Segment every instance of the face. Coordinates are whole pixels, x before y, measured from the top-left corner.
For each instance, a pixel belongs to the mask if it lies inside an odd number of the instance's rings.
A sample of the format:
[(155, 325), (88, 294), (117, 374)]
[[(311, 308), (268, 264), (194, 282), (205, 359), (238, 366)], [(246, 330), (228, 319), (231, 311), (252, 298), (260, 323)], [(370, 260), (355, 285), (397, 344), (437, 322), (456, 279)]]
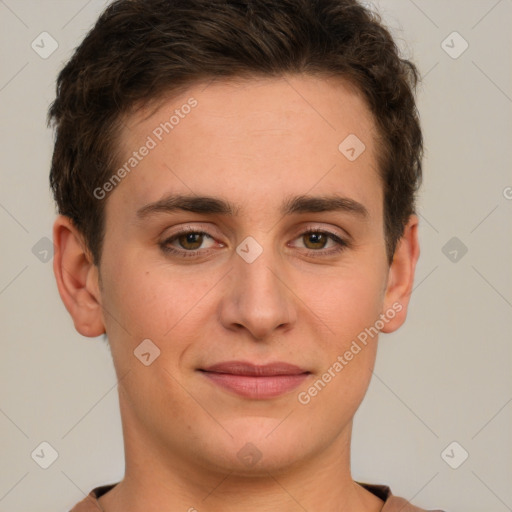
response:
[(374, 363), (379, 330), (392, 331), (403, 321), (407, 304), (403, 274), (387, 265), (383, 221), (383, 190), (376, 163), (378, 151), (374, 121), (362, 98), (344, 82), (302, 76), (205, 84), (191, 87), (186, 93), (129, 117), (120, 138), (122, 178), (106, 200), (106, 227), (97, 292), (99, 321), (107, 332), (118, 377), (125, 443), (149, 459), (179, 460), (182, 465), (248, 473), (273, 471), (348, 449), (352, 418), (366, 391)]

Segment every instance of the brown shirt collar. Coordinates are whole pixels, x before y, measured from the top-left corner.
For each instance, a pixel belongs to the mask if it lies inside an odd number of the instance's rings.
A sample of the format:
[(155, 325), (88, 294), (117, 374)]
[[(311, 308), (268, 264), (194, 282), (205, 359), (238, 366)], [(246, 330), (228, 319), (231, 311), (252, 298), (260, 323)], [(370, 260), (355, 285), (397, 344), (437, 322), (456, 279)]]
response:
[[(363, 483), (357, 483), (384, 501), (384, 505), (380, 512), (430, 512), (414, 506), (404, 499), (393, 495), (389, 487), (384, 485), (379, 485)], [(93, 489), (88, 496), (74, 506), (70, 512), (103, 512), (99, 504), (97, 499), (117, 485), (117, 483), (100, 486)], [(432, 512), (444, 512), (439, 510), (433, 510)]]

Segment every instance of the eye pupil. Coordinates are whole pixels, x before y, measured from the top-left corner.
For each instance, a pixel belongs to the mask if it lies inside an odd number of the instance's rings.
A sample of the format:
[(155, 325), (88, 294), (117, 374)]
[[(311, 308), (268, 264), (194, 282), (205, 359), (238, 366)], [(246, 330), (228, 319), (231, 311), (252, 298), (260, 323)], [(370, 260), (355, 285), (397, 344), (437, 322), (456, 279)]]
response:
[[(200, 233), (187, 233), (179, 237), (179, 242), (182, 247), (186, 249), (193, 250), (198, 249), (202, 244), (202, 239), (203, 235)], [(191, 247), (187, 244), (194, 245)]]
[(312, 232), (305, 235), (305, 236), (307, 243), (311, 243), (316, 246), (312, 248), (319, 248), (317, 245), (319, 244), (321, 249), (325, 245), (326, 239), (325, 235), (322, 233), (318, 233)]

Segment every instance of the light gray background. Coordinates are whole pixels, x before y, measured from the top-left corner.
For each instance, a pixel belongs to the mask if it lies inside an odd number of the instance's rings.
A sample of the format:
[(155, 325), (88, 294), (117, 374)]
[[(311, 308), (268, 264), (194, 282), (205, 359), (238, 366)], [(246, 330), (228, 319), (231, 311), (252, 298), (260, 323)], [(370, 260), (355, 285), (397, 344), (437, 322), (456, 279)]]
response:
[[(512, 233), (512, 150), (512, 0), (381, 0), (375, 4), (393, 30), (402, 49), (417, 62), (424, 78), (418, 97), (426, 144), (425, 177), (420, 201), (421, 227), (421, 252), (408, 322), (398, 333), (381, 336), (375, 376), (355, 421), (353, 448), (353, 473), (355, 480), (389, 484), (394, 492), (423, 507), (467, 512), (512, 510), (512, 387), (511, 383)], [(50, 260), (44, 263), (44, 237), (50, 238), (55, 211), (47, 182), (53, 135), (45, 125), (46, 110), (54, 95), (55, 76), (106, 4), (98, 0), (0, 0), (0, 46), (1, 162), (0, 219), (2, 234), (0, 275), (1, 343), (0, 429), (1, 433), (0, 512), (68, 510), (95, 486), (120, 481), (125, 470), (115, 374), (107, 346), (100, 340), (78, 336), (58, 296)], [(45, 440), (58, 452), (58, 459), (47, 469), (40, 468), (30, 455)], [(455, 470), (440, 455), (451, 442), (457, 441), (470, 456)], [(58, 49), (44, 60), (30, 46), (46, 30), (58, 43)], [(454, 236), (469, 250), (453, 262), (441, 249)], [(450, 57), (441, 44), (454, 55), (464, 47), (458, 35), (447, 37), (456, 30), (470, 46), (457, 58)], [(447, 457), (453, 465), (461, 461), (461, 448), (457, 448)]]

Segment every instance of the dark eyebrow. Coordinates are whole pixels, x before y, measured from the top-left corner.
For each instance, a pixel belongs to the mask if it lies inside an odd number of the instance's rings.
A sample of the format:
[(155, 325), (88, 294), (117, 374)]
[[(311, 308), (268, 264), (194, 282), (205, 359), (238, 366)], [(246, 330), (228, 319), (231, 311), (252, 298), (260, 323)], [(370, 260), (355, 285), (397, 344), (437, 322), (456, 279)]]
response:
[(190, 212), (208, 214), (218, 214), (232, 216), (238, 215), (238, 208), (229, 202), (215, 197), (191, 195), (170, 195), (158, 201), (145, 205), (137, 211), (137, 217), (142, 219), (155, 213), (166, 212), (170, 213), (177, 210), (181, 210)]
[[(141, 219), (156, 213), (165, 212), (169, 213), (178, 210), (202, 214), (217, 214), (231, 216), (239, 216), (240, 208), (223, 199), (208, 196), (186, 195), (170, 195), (158, 201), (145, 205), (137, 211), (137, 217)], [(288, 198), (282, 203), (281, 212), (282, 216), (298, 214), (339, 211), (355, 214), (363, 219), (367, 219), (369, 215), (365, 206), (355, 200), (337, 195), (319, 196), (307, 196), (303, 195)]]
[(281, 210), (282, 215), (290, 215), (296, 213), (312, 213), (321, 212), (340, 211), (355, 214), (365, 219), (369, 217), (368, 211), (364, 205), (350, 198), (344, 197), (334, 194), (335, 195), (317, 196), (300, 196), (292, 197), (283, 202)]

